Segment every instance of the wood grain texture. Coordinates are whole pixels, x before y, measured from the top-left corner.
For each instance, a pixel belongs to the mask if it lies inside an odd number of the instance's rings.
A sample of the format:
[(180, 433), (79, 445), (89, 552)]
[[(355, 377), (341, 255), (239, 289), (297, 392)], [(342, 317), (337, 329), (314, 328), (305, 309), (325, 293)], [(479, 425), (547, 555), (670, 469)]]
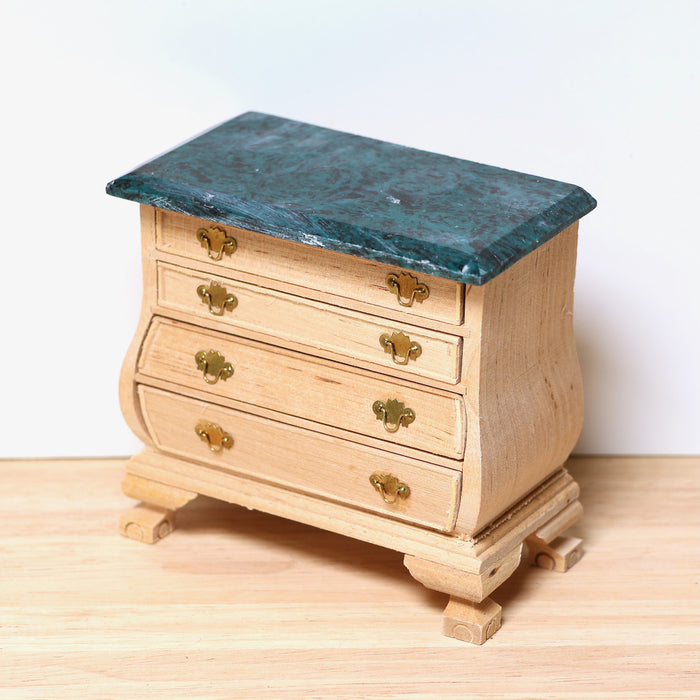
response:
[(491, 598), (503, 607), (503, 629), (481, 647), (467, 645), (437, 633), (447, 596), (427, 590), (409, 576), (398, 553), (300, 524), (200, 497), (179, 511), (178, 530), (153, 548), (119, 537), (114, 524), (130, 502), (119, 492), (124, 460), (0, 461), (2, 530), (0, 536), (0, 685), (3, 700), (220, 698), (461, 700), (465, 698), (540, 699), (696, 699), (700, 694), (700, 508), (700, 458), (578, 458), (566, 464), (581, 486), (586, 515), (572, 530), (586, 541), (586, 556), (565, 575), (522, 566)]

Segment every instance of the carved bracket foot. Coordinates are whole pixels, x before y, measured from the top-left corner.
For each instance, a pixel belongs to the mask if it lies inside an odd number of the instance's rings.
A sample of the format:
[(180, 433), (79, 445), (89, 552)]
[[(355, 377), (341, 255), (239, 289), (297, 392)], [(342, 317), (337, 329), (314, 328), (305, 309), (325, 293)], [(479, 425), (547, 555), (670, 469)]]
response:
[(424, 560), (408, 554), (404, 556), (404, 564), (414, 578), (429, 589), (446, 593), (458, 599), (469, 600), (477, 603), (483, 600), (511, 575), (518, 566), (521, 556), (521, 547), (519, 544), (501, 560), (492, 564), (480, 574), (469, 573), (435, 562)]
[(414, 578), (430, 589), (450, 594), (450, 601), (444, 613), (443, 633), (447, 636), (481, 645), (501, 627), (501, 607), (488, 596), (510, 576), (520, 564), (523, 545), (527, 548), (530, 562), (549, 569), (566, 572), (582, 555), (582, 540), (562, 534), (582, 516), (584, 510), (577, 499), (578, 486), (564, 471), (560, 476), (555, 476), (549, 488), (559, 489), (552, 494), (539, 492), (516, 506), (464, 546), (471, 547), (471, 561), (466, 558), (456, 566), (451, 562), (432, 561), (410, 554), (404, 555), (404, 563)]
[(509, 577), (519, 565), (522, 547), (518, 545), (501, 560), (492, 564), (479, 574), (465, 572), (434, 562), (427, 561), (410, 555), (405, 555), (404, 563), (414, 578), (430, 589), (450, 594), (450, 600), (443, 614), (443, 634), (455, 639), (481, 645), (501, 627), (501, 606), (487, 596)]

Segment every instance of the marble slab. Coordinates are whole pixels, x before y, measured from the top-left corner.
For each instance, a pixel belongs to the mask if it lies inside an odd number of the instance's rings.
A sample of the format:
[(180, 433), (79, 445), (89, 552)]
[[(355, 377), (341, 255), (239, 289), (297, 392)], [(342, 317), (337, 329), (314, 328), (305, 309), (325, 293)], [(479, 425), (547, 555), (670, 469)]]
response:
[(484, 284), (597, 206), (594, 199), (578, 186), (354, 135), (261, 113), (247, 112), (150, 161), (107, 185), (108, 194), (326, 249), (349, 254), (471, 284)]

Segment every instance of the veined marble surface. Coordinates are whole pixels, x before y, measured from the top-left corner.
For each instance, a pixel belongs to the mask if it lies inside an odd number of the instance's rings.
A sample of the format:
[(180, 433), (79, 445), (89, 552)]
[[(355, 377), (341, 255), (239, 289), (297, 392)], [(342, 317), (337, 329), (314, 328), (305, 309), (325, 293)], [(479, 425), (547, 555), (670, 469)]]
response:
[(108, 194), (198, 217), (471, 284), (484, 284), (597, 206), (595, 200), (584, 190), (574, 185), (414, 149), (265, 114), (247, 112), (141, 166), (106, 185)]

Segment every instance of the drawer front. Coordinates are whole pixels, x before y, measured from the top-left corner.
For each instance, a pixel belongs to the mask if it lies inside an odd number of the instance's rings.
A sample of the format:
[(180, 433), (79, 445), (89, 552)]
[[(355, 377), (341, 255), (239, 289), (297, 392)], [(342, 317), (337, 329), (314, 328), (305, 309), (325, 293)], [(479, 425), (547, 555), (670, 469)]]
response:
[[(150, 327), (139, 360), (139, 372), (143, 375), (197, 389), (327, 425), (452, 458), (461, 458), (464, 453), (466, 418), (461, 396), (417, 387), (376, 375), (359, 374), (339, 364), (320, 363), (304, 355), (175, 322), (156, 319)], [(219, 375), (219, 368), (229, 363), (233, 374), (225, 370)]]
[[(447, 334), (393, 322), (258, 286), (209, 275), (158, 261), (158, 303), (162, 308), (186, 313), (207, 321), (216, 320), (231, 327), (233, 332), (245, 334), (246, 330), (266, 335), (271, 343), (277, 345), (289, 342), (308, 347), (310, 352), (325, 351), (328, 358), (353, 363), (358, 359), (410, 375), (422, 376), (453, 384), (459, 382), (461, 338)], [(413, 353), (395, 340), (397, 334), (410, 340), (411, 347), (419, 347), (420, 353)], [(221, 299), (214, 297), (211, 306), (205, 294), (217, 288), (226, 290)], [(225, 298), (233, 298), (236, 302), (226, 305)]]
[[(157, 209), (157, 248), (165, 252), (183, 255), (191, 259), (221, 265), (223, 275), (226, 270), (237, 270), (339, 296), (349, 300), (358, 300), (418, 317), (432, 319), (452, 324), (460, 324), (463, 316), (464, 284), (420, 273), (411, 273), (400, 268), (265, 235), (175, 213)], [(214, 226), (235, 241), (235, 247), (216, 249), (217, 243), (212, 236), (209, 249), (206, 234), (198, 236), (198, 232)], [(414, 290), (408, 277), (399, 278), (403, 274), (409, 274), (420, 286)], [(386, 282), (393, 274), (397, 279)]]
[[(419, 461), (395, 456), (387, 452), (351, 443), (340, 439), (140, 385), (139, 396), (145, 420), (155, 444), (162, 451), (229, 471), (305, 492), (447, 532), (454, 528), (462, 472)], [(392, 477), (405, 487), (401, 498), (390, 481)], [(211, 449), (207, 441), (216, 449), (223, 442), (216, 452)], [(372, 476), (380, 485), (372, 485)]]

